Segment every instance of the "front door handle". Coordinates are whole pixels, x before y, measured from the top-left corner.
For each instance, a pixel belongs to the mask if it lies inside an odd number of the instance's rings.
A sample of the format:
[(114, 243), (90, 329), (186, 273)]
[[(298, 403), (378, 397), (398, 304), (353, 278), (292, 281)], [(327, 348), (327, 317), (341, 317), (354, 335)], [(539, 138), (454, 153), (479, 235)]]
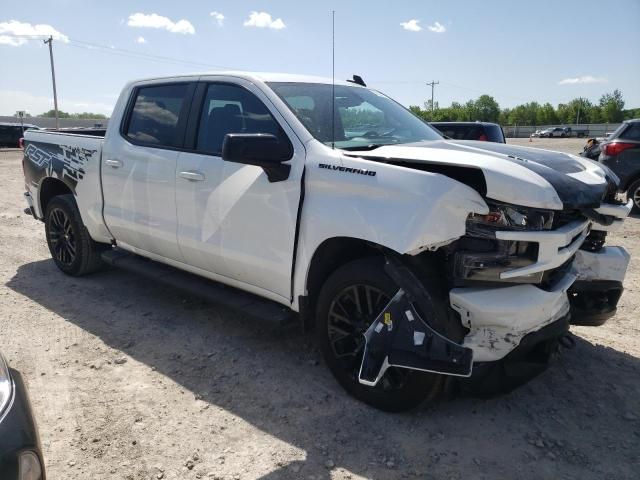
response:
[(179, 173), (179, 176), (190, 181), (204, 181), (206, 176), (202, 173), (197, 171), (189, 170), (191, 171), (183, 171)]
[(106, 159), (105, 162), (105, 164), (112, 167), (113, 168), (118, 168), (123, 166), (123, 162), (119, 160), (115, 159)]

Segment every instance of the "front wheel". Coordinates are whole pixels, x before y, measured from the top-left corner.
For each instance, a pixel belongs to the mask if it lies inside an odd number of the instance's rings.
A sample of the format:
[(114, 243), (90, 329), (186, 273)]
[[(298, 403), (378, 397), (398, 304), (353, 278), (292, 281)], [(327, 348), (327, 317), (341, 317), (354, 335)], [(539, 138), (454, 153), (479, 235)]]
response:
[(635, 210), (640, 212), (640, 179), (632, 183), (627, 191), (627, 197), (633, 200)]
[(71, 194), (55, 196), (48, 204), (45, 213), (45, 229), (48, 246), (52, 257), (58, 268), (68, 275), (79, 276), (99, 270), (103, 265), (100, 254), (109, 245), (99, 244), (91, 239), (87, 230), (83, 223), (74, 198)]
[(384, 271), (382, 258), (368, 258), (351, 262), (339, 268), (327, 280), (322, 288), (317, 302), (316, 317), (316, 332), (318, 343), (329, 369), (343, 388), (354, 397), (374, 407), (385, 411), (398, 412), (413, 408), (425, 401), (436, 399), (443, 389), (445, 377), (441, 375), (394, 367), (389, 368), (376, 386), (372, 387), (359, 383), (358, 377), (365, 346), (364, 333), (399, 289)]

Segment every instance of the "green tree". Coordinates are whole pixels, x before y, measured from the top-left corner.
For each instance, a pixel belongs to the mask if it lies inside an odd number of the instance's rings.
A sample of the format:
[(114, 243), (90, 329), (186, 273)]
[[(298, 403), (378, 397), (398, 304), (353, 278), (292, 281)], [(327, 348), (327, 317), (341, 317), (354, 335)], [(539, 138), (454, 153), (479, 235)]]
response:
[(620, 122), (624, 119), (623, 110), (625, 103), (623, 99), (621, 91), (616, 89), (611, 93), (604, 94), (600, 99), (599, 103), (602, 113), (603, 121), (609, 123)]
[[(108, 117), (103, 114), (90, 112), (76, 113), (70, 113), (59, 110), (58, 113), (58, 117), (61, 118), (86, 119), (107, 119)], [(51, 118), (55, 118), (55, 110), (52, 109), (39, 115), (40, 117)]]
[(481, 95), (474, 103), (474, 109), (476, 116), (475, 120), (490, 122), (498, 122), (500, 111), (499, 103), (491, 96), (487, 95)]
[(552, 125), (558, 123), (558, 118), (555, 110), (551, 104), (547, 102), (538, 108), (536, 115), (536, 124), (541, 125)]

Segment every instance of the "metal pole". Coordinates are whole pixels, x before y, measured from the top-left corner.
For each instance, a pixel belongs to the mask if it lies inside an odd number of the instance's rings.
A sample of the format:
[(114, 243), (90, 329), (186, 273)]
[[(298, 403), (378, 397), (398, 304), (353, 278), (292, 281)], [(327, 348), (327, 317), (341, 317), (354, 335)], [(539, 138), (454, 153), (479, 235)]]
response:
[(49, 48), (51, 69), (52, 76), (53, 92), (54, 100), (55, 120), (56, 130), (59, 130), (59, 117), (57, 97), (56, 84), (55, 75), (53, 54), (52, 47), (53, 37), (50, 35), (49, 39), (44, 41), (45, 44), (48, 44)]
[(431, 119), (433, 122), (434, 112), (434, 89), (435, 85), (439, 84), (439, 81), (433, 81), (431, 82), (427, 82), (426, 85), (431, 86), (432, 92), (431, 99), (432, 103), (431, 104)]

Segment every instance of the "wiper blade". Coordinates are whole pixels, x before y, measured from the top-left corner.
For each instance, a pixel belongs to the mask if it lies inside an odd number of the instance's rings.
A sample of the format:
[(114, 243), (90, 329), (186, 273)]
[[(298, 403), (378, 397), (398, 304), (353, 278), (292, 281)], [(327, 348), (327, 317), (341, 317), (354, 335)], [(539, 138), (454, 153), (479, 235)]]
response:
[(342, 150), (351, 151), (369, 151), (383, 146), (392, 145), (390, 144), (379, 144), (373, 143), (371, 144), (354, 146), (346, 147), (341, 147)]

